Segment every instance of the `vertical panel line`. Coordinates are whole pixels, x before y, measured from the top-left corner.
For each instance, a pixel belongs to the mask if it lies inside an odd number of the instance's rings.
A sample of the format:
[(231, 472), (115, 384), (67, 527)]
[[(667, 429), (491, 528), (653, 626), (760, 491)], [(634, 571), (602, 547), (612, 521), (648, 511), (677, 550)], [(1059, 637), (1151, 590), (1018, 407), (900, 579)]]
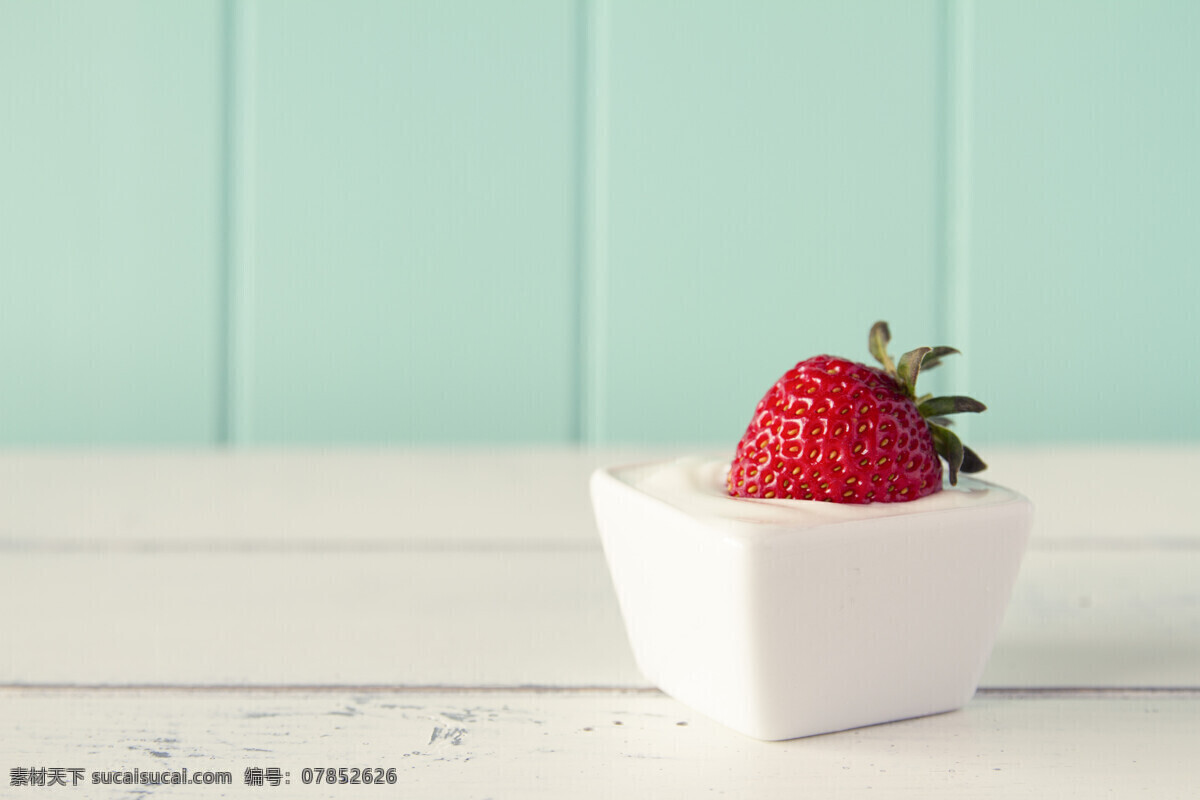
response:
[(609, 114), (608, 101), (609, 13), (608, 0), (579, 0), (581, 25), (580, 148), (582, 163), (580, 187), (580, 331), (579, 409), (581, 442), (587, 445), (596, 445), (606, 441), (607, 340), (608, 248), (608, 134)]
[[(951, 280), (950, 249), (950, 143), (952, 139), (952, 127), (950, 105), (950, 4), (955, 0), (941, 0), (934, 5), (934, 34), (935, 56), (932, 79), (934, 85), (935, 145), (932, 156), (933, 206), (933, 299), (934, 303), (932, 334), (938, 344), (949, 344), (951, 333), (948, 286)], [(926, 379), (925, 390), (941, 394), (946, 393), (944, 369)]]
[[(946, 7), (946, 130), (945, 217), (944, 221), (946, 262), (943, 303), (946, 310), (947, 341), (964, 352), (968, 357), (955, 361), (955, 384), (970, 393), (970, 345), (971, 197), (973, 49), (974, 0), (948, 0)], [(968, 435), (970, 421), (963, 418), (960, 422), (962, 435)]]
[(214, 439), (216, 445), (228, 445), (231, 440), (231, 333), (232, 245), (232, 200), (233, 178), (232, 170), (233, 60), (233, 0), (224, 0), (219, 11), (219, 103), (219, 154), (218, 240), (216, 346), (217, 369), (214, 395), (215, 413)]
[(586, 349), (588, 341), (585, 290), (587, 210), (586, 190), (587, 184), (588, 103), (587, 98), (588, 76), (588, 30), (587, 0), (576, 0), (572, 7), (572, 46), (574, 78), (571, 88), (573, 166), (571, 191), (573, 235), (571, 261), (571, 292), (573, 329), (572, 356), (569, 393), (569, 417), (568, 440), (576, 445), (584, 441)]
[(225, 12), (227, 21), (226, 96), (227, 100), (226, 205), (227, 254), (225, 260), (225, 372), (226, 444), (233, 445), (244, 443), (250, 434), (252, 355), (248, 317), (253, 308), (253, 231), (251, 223), (254, 204), (251, 194), (254, 184), (249, 138), (254, 123), (253, 66), (249, 48), (255, 35), (253, 3), (248, 0), (225, 0)]

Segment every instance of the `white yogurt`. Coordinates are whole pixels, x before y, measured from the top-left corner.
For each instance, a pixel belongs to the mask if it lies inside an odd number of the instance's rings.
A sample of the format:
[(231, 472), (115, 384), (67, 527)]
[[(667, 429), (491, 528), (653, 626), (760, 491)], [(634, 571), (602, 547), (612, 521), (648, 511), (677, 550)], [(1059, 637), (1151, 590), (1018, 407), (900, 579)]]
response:
[(941, 491), (913, 501), (863, 504), (847, 504), (805, 500), (736, 498), (728, 495), (725, 484), (730, 462), (696, 457), (685, 457), (673, 461), (633, 466), (615, 471), (616, 477), (650, 495), (695, 517), (762, 524), (771, 526), (812, 527), (833, 523), (991, 505), (1011, 500), (1018, 495), (1006, 489), (961, 475), (955, 487), (945, 482)]

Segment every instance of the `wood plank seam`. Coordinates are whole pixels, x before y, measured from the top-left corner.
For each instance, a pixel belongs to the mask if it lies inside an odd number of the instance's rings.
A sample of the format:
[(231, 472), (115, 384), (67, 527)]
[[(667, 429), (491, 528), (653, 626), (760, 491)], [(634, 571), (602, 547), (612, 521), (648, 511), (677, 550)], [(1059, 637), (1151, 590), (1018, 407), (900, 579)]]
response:
[[(617, 695), (666, 695), (656, 687), (585, 685), (575, 686), (527, 685), (396, 685), (376, 684), (354, 685), (320, 684), (307, 685), (135, 684), (88, 684), (17, 683), (0, 685), (0, 692), (11, 693), (53, 691), (57, 692), (152, 693), (186, 692), (203, 693), (356, 693), (377, 694), (400, 693), (427, 694), (542, 694), (581, 695), (594, 694)], [(1150, 697), (1200, 698), (1200, 685), (1173, 687), (1140, 686), (1117, 687), (982, 687), (977, 690), (976, 697), (1007, 699), (1057, 699), (1080, 698), (1130, 699)]]

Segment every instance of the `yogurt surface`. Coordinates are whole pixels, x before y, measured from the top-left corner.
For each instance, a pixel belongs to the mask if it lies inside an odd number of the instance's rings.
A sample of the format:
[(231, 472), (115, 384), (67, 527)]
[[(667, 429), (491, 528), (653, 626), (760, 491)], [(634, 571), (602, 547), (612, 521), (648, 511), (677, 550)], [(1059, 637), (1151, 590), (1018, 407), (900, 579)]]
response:
[(998, 504), (1015, 499), (1018, 495), (1004, 488), (962, 475), (954, 488), (944, 481), (942, 491), (912, 501), (862, 504), (846, 504), (805, 500), (734, 498), (726, 493), (726, 477), (730, 462), (700, 457), (686, 457), (671, 461), (640, 465), (614, 470), (614, 476), (632, 486), (695, 517), (761, 524), (766, 526), (813, 527), (835, 523)]

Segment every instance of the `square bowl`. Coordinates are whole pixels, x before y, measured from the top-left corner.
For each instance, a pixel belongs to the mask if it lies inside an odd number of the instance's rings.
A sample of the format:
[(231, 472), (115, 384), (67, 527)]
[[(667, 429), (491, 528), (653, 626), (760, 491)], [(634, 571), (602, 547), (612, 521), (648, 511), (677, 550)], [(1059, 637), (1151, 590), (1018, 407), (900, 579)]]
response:
[(962, 707), (975, 692), (1011, 595), (1032, 524), (1032, 506), (1025, 497), (1002, 487), (962, 476), (957, 486), (911, 502), (846, 505), (808, 501), (731, 498), (724, 491), (726, 463), (694, 458), (597, 470), (591, 478), (591, 495), (603, 546), (633, 652), (643, 675), (666, 693), (714, 720), (763, 741), (789, 739), (953, 710)]

